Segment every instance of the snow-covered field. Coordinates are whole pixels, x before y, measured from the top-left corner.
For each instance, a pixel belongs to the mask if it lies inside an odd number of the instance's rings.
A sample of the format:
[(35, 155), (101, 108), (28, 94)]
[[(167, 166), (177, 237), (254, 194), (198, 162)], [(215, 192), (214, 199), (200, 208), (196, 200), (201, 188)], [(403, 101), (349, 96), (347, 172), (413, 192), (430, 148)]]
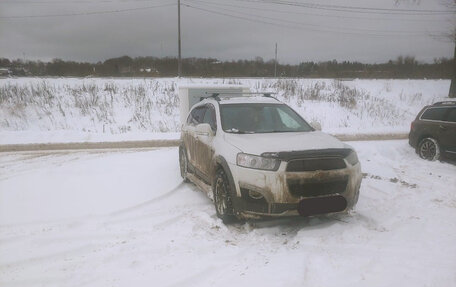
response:
[(450, 80), (364, 80), (342, 81), (327, 79), (207, 79), (189, 78), (185, 79), (167, 78), (161, 79), (57, 78), (18, 78), (16, 79), (0, 79), (0, 144), (26, 143), (111, 141), (140, 140), (162, 138), (178, 138), (180, 126), (179, 122), (177, 86), (191, 83), (210, 84), (241, 84), (249, 86), (252, 91), (267, 91), (277, 93), (277, 97), (294, 108), (307, 120), (320, 122), (324, 131), (334, 134), (403, 133), (408, 133), (412, 121), (423, 106), (447, 98)]
[(418, 158), (405, 140), (374, 142), (351, 142), (359, 154), (365, 176), (358, 205), (352, 214), (307, 219), (299, 218), (266, 221), (226, 226), (216, 217), (212, 202), (192, 185), (181, 183), (176, 148), (154, 150), (4, 153), (0, 155), (0, 286), (258, 286), (435, 286), (456, 286), (456, 166), (445, 163), (424, 161)]

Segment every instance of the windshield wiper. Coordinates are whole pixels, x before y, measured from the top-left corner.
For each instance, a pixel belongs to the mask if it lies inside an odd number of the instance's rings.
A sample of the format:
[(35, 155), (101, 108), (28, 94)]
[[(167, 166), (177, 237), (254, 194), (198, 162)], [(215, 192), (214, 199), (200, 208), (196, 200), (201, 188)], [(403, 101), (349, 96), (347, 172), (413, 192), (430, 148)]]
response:
[(306, 131), (308, 130), (305, 131), (299, 130), (270, 130), (263, 132), (266, 133), (285, 133), (300, 132), (307, 132), (311, 130)]
[(225, 131), (225, 132), (239, 134), (251, 134), (256, 132), (250, 131), (244, 131), (233, 128), (226, 130)]
[(264, 131), (264, 133), (279, 133), (290, 132), (294, 132), (296, 131), (284, 130), (267, 130), (269, 131)]

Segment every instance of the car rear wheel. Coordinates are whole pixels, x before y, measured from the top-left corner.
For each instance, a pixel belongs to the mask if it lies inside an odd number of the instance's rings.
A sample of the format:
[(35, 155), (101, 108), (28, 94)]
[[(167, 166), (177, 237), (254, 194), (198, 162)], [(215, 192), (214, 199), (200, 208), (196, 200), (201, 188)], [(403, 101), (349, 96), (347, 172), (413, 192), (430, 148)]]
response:
[(182, 177), (184, 182), (189, 182), (188, 177), (187, 179), (188, 167), (188, 162), (185, 149), (184, 148), (180, 148), (179, 151), (179, 160), (181, 177)]
[(431, 138), (423, 138), (425, 139), (421, 140), (418, 146), (417, 150), (420, 157), (427, 160), (434, 161), (439, 159), (440, 157), (440, 149), (438, 143), (435, 139)]
[(222, 169), (219, 169), (216, 174), (215, 182), (215, 186), (213, 187), (214, 199), (214, 203), (217, 215), (225, 224), (234, 222), (237, 219), (234, 214), (233, 209), (232, 203), (230, 195), (232, 186), (231, 188), (227, 177), (225, 173)]

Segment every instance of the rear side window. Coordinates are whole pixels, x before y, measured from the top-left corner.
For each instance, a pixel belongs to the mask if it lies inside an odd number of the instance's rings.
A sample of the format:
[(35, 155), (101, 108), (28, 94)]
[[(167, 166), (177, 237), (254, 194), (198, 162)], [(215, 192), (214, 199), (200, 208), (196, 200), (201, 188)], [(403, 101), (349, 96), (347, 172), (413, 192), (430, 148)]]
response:
[(191, 125), (196, 125), (200, 123), (203, 123), (204, 115), (207, 109), (207, 107), (203, 107), (205, 106), (201, 107), (198, 107), (192, 110), (187, 120), (187, 123)]
[(450, 108), (450, 110), (447, 117), (447, 121), (456, 123), (456, 108)]
[(445, 117), (445, 115), (449, 108), (429, 108), (422, 114), (421, 119), (426, 120), (432, 120), (439, 121), (443, 121)]

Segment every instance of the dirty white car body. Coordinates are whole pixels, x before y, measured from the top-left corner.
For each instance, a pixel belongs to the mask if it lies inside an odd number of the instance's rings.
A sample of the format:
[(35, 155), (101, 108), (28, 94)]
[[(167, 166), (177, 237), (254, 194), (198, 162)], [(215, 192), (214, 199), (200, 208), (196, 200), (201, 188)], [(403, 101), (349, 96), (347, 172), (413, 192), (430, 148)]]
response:
[[(362, 177), (360, 164), (353, 148), (331, 136), (316, 130), (309, 125), (295, 112), (288, 106), (269, 96), (238, 97), (216, 95), (205, 99), (193, 106), (182, 128), (181, 143), (179, 150), (181, 174), (184, 179), (192, 181), (214, 199), (217, 214), (225, 223), (237, 219), (259, 218), (269, 216), (293, 216), (300, 215), (307, 216), (347, 211), (353, 208), (357, 202)], [(249, 125), (243, 116), (252, 116), (242, 114), (247, 106), (263, 111), (268, 110), (281, 115), (275, 119), (286, 121), (280, 125), (290, 125), (286, 132), (271, 130), (263, 132), (240, 131), (226, 123), (229, 114), (223, 115), (224, 111), (239, 110), (235, 117), (230, 117), (232, 122), (238, 121), (243, 125)], [(294, 120), (299, 122), (302, 126), (294, 126)]]

